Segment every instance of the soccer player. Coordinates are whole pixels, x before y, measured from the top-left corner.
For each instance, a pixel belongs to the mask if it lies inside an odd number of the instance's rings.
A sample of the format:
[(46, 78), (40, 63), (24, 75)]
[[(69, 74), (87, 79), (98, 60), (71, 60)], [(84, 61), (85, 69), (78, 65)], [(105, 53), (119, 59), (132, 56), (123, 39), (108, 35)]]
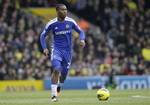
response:
[(48, 22), (40, 36), (40, 42), (43, 49), (43, 53), (48, 57), (50, 52), (49, 51), (46, 45), (45, 37), (50, 30), (53, 34), (53, 39), (51, 53), (50, 59), (51, 58), (52, 67), (53, 71), (51, 77), (51, 89), (52, 101), (54, 102), (58, 101), (58, 93), (60, 92), (60, 88), (63, 84), (66, 78), (68, 71), (70, 68), (71, 61), (72, 57), (72, 31), (73, 29), (77, 32), (79, 33), (80, 45), (83, 48), (85, 45), (85, 35), (84, 33), (73, 19), (69, 17), (67, 17), (67, 7), (63, 4), (57, 4), (56, 7), (57, 17)]

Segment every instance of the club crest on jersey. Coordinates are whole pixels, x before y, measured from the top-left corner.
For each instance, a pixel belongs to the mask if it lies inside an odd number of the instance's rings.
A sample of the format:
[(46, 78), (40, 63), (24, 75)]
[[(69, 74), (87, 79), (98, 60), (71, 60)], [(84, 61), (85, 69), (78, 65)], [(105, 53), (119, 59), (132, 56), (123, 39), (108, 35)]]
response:
[(67, 25), (66, 23), (66, 29), (70, 28), (69, 27), (68, 23)]

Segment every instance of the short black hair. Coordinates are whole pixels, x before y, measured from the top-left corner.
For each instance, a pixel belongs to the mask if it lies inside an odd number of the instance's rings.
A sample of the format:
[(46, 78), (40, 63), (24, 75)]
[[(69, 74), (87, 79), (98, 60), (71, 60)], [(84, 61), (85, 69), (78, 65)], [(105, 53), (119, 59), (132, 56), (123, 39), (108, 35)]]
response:
[(56, 10), (57, 10), (61, 7), (59, 6), (67, 6), (64, 4), (56, 4), (55, 8), (56, 6)]

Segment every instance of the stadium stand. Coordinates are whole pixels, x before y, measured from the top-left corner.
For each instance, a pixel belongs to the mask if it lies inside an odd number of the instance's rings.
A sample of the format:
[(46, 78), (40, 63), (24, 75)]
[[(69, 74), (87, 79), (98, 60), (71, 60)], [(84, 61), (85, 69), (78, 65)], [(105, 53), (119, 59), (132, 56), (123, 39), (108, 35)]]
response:
[[(113, 75), (111, 74), (120, 75), (146, 75), (150, 74), (150, 58), (149, 60), (150, 52), (150, 4), (148, 0), (122, 0), (122, 2), (119, 0), (72, 0), (72, 2), (67, 3), (67, 1), (63, 1), (69, 6), (69, 11), (76, 14), (80, 18), (82, 17), (86, 19), (91, 23), (96, 25), (101, 28), (101, 32), (99, 35), (95, 34), (96, 30), (92, 29), (93, 31), (85, 29), (86, 35), (86, 42), (87, 44), (84, 50), (79, 49), (79, 44), (78, 39), (74, 39), (74, 53), (73, 58), (72, 67), (70, 71), (70, 76), (80, 76), (103, 75)], [(33, 14), (29, 12), (25, 12), (22, 8), (35, 7), (48, 7), (53, 6), (58, 1), (54, 0), (21, 0), (17, 1), (5, 0), (0, 0), (0, 80), (31, 79), (42, 79), (50, 77), (51, 64), (46, 58), (40, 51), (39, 42), (39, 36), (45, 24), (42, 18)], [(80, 21), (84, 25), (88, 25), (83, 22), (85, 21)]]

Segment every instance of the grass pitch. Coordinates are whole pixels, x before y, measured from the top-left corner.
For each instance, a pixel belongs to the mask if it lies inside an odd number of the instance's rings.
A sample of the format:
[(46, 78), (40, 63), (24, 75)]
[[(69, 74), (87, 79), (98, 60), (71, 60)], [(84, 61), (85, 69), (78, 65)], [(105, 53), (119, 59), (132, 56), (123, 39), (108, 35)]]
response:
[(58, 102), (51, 102), (50, 97), (50, 91), (31, 92), (1, 92), (0, 95), (0, 105), (150, 105), (150, 90), (114, 90), (110, 91), (111, 93), (111, 95), (108, 101), (98, 101), (97, 97), (96, 96), (96, 91), (98, 90), (66, 90), (62, 92)]

